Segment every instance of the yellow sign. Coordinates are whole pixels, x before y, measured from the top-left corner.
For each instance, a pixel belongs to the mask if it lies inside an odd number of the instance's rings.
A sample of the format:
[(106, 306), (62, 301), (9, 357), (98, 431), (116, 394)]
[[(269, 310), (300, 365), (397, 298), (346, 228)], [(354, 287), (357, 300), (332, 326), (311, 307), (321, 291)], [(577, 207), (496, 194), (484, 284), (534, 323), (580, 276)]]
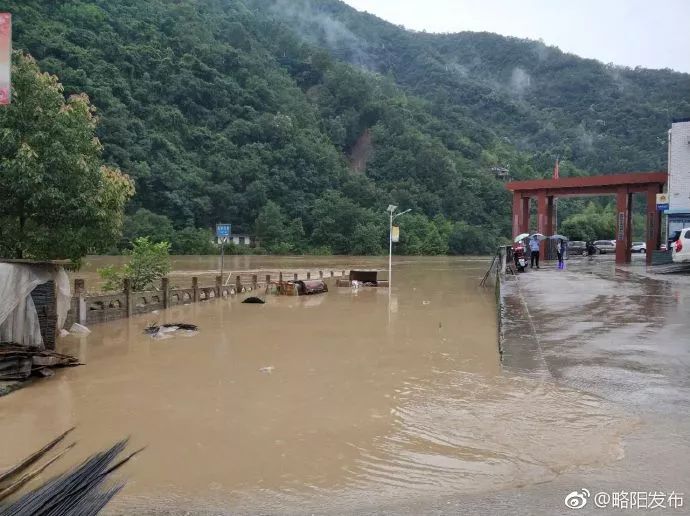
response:
[(660, 194), (656, 194), (656, 204), (668, 204), (669, 202), (669, 197), (668, 193), (658, 193)]
[(392, 238), (392, 242), (396, 243), (399, 242), (399, 236), (400, 232), (399, 230), (399, 226), (392, 226), (391, 234)]

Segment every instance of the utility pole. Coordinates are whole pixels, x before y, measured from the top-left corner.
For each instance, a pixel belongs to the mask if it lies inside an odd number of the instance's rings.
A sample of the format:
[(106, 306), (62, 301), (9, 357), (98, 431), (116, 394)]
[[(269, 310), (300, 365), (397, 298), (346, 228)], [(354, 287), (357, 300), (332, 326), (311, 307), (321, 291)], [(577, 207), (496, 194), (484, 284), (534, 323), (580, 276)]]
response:
[(388, 205), (387, 211), (390, 217), (389, 222), (389, 274), (388, 278), (389, 286), (389, 295), (392, 288), (392, 242), (393, 244), (392, 235), (393, 222), (395, 218), (396, 218), (411, 211), (411, 209), (406, 210), (402, 212), (396, 214), (395, 212), (398, 207), (394, 205)]

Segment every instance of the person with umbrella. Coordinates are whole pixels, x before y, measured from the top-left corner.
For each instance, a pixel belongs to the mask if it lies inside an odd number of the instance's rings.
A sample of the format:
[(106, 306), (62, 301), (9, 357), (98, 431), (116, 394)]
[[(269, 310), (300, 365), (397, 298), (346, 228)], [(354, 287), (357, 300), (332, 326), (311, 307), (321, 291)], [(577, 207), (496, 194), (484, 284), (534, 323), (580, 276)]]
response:
[(556, 249), (557, 252), (558, 266), (559, 269), (563, 269), (564, 266), (563, 257), (565, 250), (565, 243), (563, 239), (558, 239)]
[(537, 233), (532, 235), (529, 241), (529, 245), (531, 252), (530, 268), (534, 268), (535, 262), (536, 260), (536, 268), (540, 269), (539, 263), (540, 253), (540, 245), (539, 234)]
[(558, 268), (563, 270), (564, 266), (564, 258), (567, 247), (566, 246), (567, 237), (557, 234), (550, 237), (552, 239), (557, 240), (556, 249), (558, 261)]

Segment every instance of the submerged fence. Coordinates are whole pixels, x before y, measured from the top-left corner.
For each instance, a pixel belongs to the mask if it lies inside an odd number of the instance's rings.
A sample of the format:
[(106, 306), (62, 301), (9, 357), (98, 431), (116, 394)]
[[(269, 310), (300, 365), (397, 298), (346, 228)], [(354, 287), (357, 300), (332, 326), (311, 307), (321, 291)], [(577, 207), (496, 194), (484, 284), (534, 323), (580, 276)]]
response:
[(94, 293), (87, 292), (85, 279), (75, 279), (70, 311), (67, 318), (66, 327), (70, 326), (75, 322), (85, 325), (113, 320), (164, 309), (177, 305), (195, 303), (217, 298), (226, 298), (265, 287), (275, 282), (292, 281), (303, 279), (325, 279), (346, 276), (350, 271), (318, 270), (319, 271), (296, 272), (292, 271), (273, 274), (241, 273), (228, 276), (224, 283), (222, 276), (216, 276), (213, 285), (199, 286), (199, 278), (193, 275), (190, 288), (171, 287), (169, 277), (162, 278), (158, 289), (146, 291), (135, 291), (131, 289), (129, 280), (124, 280), (124, 289), (120, 292)]

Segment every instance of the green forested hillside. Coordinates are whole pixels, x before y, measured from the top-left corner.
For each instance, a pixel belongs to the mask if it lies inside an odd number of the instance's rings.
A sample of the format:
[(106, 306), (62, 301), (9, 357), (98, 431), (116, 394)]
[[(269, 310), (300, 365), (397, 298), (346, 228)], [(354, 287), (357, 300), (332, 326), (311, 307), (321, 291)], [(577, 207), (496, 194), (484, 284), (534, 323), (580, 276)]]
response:
[(626, 70), (567, 55), (537, 43), (484, 34), (433, 35), (408, 32), (335, 1), (217, 0), (88, 1), (3, 0), (0, 9), (14, 12), (14, 47), (32, 54), (44, 70), (58, 75), (68, 93), (85, 91), (97, 107), (106, 159), (134, 177), (137, 193), (129, 209), (126, 238), (156, 231), (155, 237), (172, 239), (177, 252), (205, 251), (208, 229), (217, 221), (232, 222), (236, 231), (257, 234), (270, 252), (376, 253), (383, 251), (386, 235), (385, 207), (391, 202), (415, 211), (402, 218), (402, 254), (485, 252), (510, 231), (510, 202), (501, 182), (494, 177), (491, 167), (508, 167), (513, 178), (547, 175), (557, 155), (563, 157), (563, 175), (627, 169), (656, 169), (665, 165), (664, 137), (670, 118), (689, 111), (690, 76), (669, 71)]
[(505, 37), (488, 33), (432, 34), (407, 31), (370, 15), (358, 12), (335, 0), (249, 0), (258, 12), (268, 12), (294, 26), (304, 39), (325, 47), (344, 60), (392, 78), (407, 91), (432, 101), (437, 113), (456, 107), (519, 149), (534, 152), (557, 153), (584, 169), (600, 173), (665, 167), (665, 133), (672, 118), (690, 112), (690, 75), (667, 70), (629, 69), (571, 55), (539, 42)]

